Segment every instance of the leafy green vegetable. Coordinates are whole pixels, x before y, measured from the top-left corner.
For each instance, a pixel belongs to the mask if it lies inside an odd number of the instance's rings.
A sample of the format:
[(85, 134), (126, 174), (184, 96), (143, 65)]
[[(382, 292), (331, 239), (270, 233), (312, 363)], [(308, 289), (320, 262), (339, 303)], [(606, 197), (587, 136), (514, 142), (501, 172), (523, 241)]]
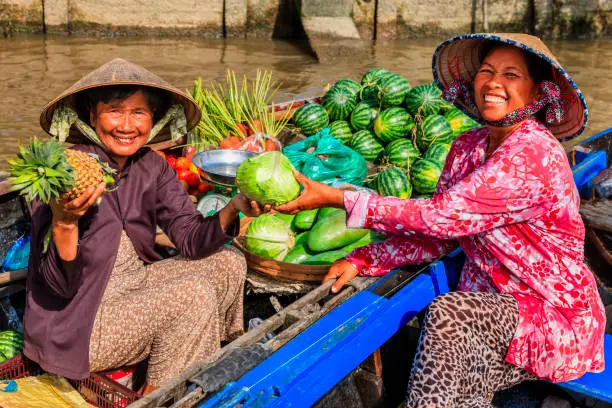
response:
[(293, 167), (290, 161), (278, 151), (273, 151), (254, 156), (243, 162), (237, 169), (236, 181), (239, 188), (248, 198), (262, 204), (268, 204), (279, 205), (294, 200), (300, 194), (300, 185), (295, 178), (293, 172)]
[(255, 218), (249, 225), (245, 234), (246, 240), (246, 248), (251, 252), (257, 255), (270, 259), (282, 261), (285, 257), (293, 245), (294, 238), (289, 226), (286, 222), (268, 213)]

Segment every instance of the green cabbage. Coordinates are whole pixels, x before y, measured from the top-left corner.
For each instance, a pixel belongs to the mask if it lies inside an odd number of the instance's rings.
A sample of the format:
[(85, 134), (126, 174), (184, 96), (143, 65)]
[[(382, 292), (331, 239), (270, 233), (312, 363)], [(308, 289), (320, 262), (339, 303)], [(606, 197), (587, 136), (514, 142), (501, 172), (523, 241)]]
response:
[(252, 157), (240, 164), (237, 170), (236, 179), (237, 184), (241, 192), (250, 199), (262, 204), (266, 204), (279, 205), (293, 200), (298, 197), (300, 190), (300, 185), (295, 178), (293, 172), (293, 167), (290, 161), (278, 151), (273, 151), (257, 155)]
[(252, 220), (248, 226), (245, 236), (246, 240), (246, 248), (251, 252), (257, 255), (270, 259), (282, 261), (293, 245), (294, 239), (292, 231), (287, 223), (271, 214), (267, 213), (259, 216)]

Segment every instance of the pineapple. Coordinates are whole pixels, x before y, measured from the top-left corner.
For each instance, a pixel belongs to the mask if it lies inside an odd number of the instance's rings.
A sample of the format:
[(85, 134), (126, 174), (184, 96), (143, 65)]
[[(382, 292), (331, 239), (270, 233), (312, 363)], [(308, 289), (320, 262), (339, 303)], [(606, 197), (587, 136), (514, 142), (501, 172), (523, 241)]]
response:
[(100, 162), (96, 155), (74, 150), (65, 150), (60, 144), (53, 140), (43, 141), (33, 138), (27, 147), (20, 146), (20, 150), (16, 158), (8, 160), (9, 170), (12, 177), (10, 191), (19, 191), (28, 201), (37, 200), (48, 204), (51, 200), (62, 199), (70, 201), (81, 195), (91, 186), (96, 186), (103, 182), (110, 186), (114, 183), (113, 170), (105, 163)]

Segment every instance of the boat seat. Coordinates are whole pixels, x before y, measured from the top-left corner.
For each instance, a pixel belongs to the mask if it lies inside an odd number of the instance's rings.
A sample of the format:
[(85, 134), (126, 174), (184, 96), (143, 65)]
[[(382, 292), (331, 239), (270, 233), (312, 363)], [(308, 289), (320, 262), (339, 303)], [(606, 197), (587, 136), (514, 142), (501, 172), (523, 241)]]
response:
[(604, 340), (604, 348), (605, 370), (600, 373), (587, 373), (579, 379), (559, 384), (558, 385), (569, 390), (574, 391), (601, 400), (608, 402), (612, 402), (612, 334), (606, 334)]

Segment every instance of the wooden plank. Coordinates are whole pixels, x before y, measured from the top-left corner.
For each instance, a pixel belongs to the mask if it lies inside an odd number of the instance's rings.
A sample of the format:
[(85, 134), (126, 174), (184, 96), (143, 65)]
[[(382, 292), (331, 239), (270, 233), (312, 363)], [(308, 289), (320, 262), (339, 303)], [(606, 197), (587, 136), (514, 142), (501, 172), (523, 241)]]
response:
[(22, 270), (13, 271), (9, 271), (0, 273), (0, 285), (1, 285), (26, 279), (27, 275), (27, 269), (20, 269)]
[(374, 374), (379, 377), (382, 377), (382, 360), (380, 352), (380, 348), (379, 348), (365, 360), (361, 363), (361, 368)]
[(612, 200), (599, 200), (601, 201), (587, 202), (582, 204), (580, 208), (580, 213), (585, 223), (589, 226), (596, 229), (605, 231), (612, 232)]
[(9, 189), (11, 184), (9, 180), (3, 180), (5, 181), (0, 181), (0, 196), (4, 195), (10, 192), (7, 190)]

